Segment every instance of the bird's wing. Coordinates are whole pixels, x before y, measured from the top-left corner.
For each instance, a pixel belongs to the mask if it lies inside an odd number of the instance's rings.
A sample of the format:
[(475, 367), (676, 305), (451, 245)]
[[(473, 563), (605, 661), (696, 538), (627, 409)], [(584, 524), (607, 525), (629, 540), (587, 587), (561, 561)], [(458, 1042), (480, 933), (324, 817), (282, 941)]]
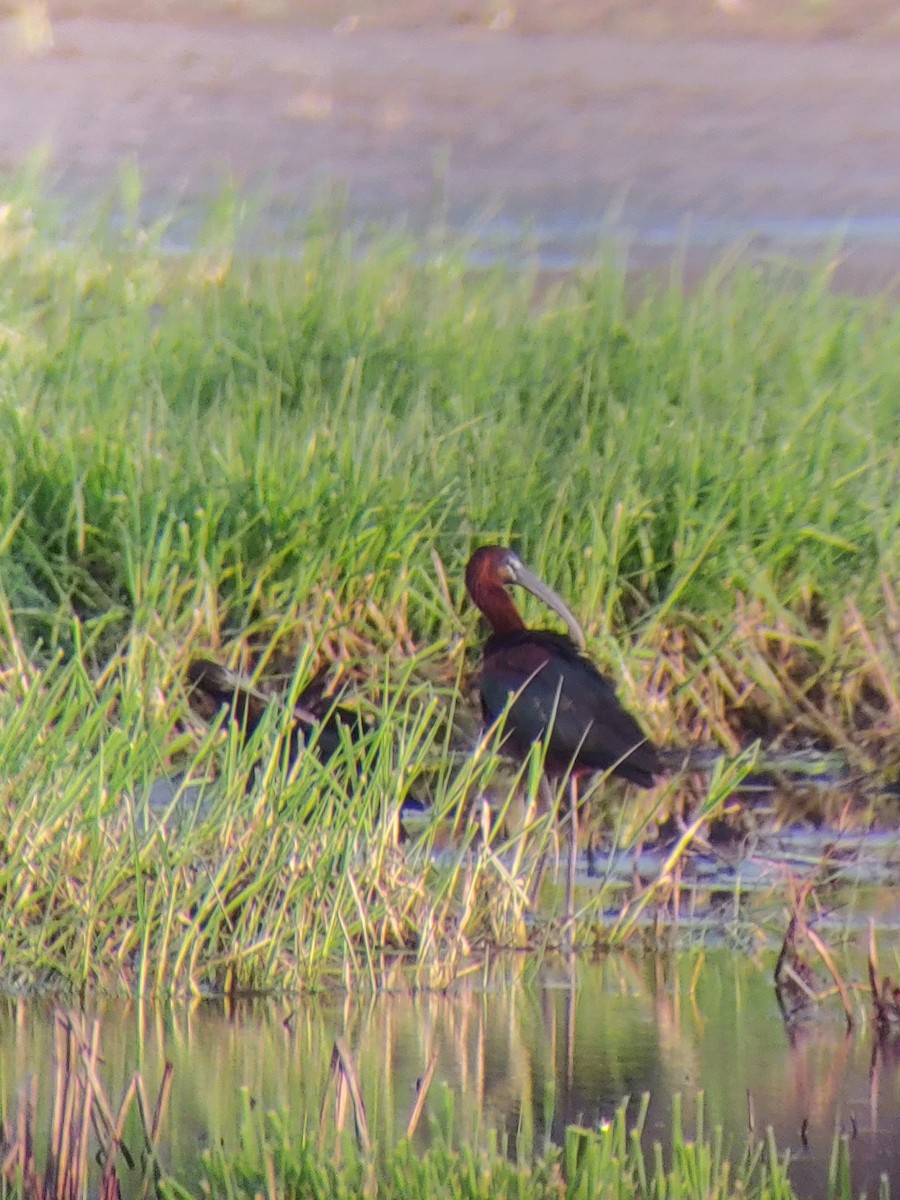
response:
[(633, 717), (621, 706), (612, 684), (587, 661), (576, 654), (562, 656), (539, 644), (526, 647), (521, 643), (506, 650), (495, 651), (486, 662), (479, 683), (485, 714), (494, 721), (512, 700), (506, 724), (509, 734), (522, 748), (549, 735), (548, 756), (556, 769), (564, 769), (576, 762), (587, 770), (604, 770), (621, 764), (620, 773), (641, 783), (649, 782), (658, 768), (655, 749)]

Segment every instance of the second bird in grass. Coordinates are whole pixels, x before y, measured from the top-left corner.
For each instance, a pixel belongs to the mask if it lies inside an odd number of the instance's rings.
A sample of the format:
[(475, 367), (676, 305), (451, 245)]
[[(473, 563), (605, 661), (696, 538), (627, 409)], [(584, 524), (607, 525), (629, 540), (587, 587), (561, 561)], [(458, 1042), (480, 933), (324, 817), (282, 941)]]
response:
[[(337, 704), (326, 692), (325, 670), (303, 689), (293, 706), (288, 749), (288, 763), (292, 766), (306, 748), (310, 748), (323, 763), (329, 763), (346, 738), (356, 745), (364, 738), (369, 729), (360, 712)], [(261, 692), (240, 676), (211, 660), (199, 657), (189, 664), (186, 675), (191, 703), (209, 720), (222, 708), (226, 709), (241, 732), (242, 741), (247, 741), (259, 725), (272, 698)], [(428, 805), (408, 791), (402, 798), (400, 810), (404, 818), (427, 812)], [(251, 784), (256, 771), (255, 766), (249, 778)]]
[[(523, 565), (517, 554), (505, 547), (493, 545), (475, 550), (466, 567), (466, 586), (473, 601), (493, 629), (484, 646), (481, 671), (477, 682), (485, 723), (494, 723), (510, 705), (505, 722), (506, 743), (517, 757), (524, 758), (534, 742), (546, 742), (545, 773), (552, 778), (607, 771), (646, 788), (652, 786), (662, 767), (657, 749), (635, 720), (621, 705), (611, 684), (583, 654), (584, 636), (577, 621), (562, 599)], [(547, 604), (566, 623), (571, 636), (545, 629), (528, 629), (506, 589), (510, 585), (520, 585)]]
[[(340, 747), (343, 729), (352, 741), (358, 740), (367, 730), (359, 712), (336, 705), (325, 693), (324, 677), (317, 676), (298, 697), (293, 707), (290, 733), (289, 760), (292, 764), (306, 745), (312, 744), (323, 762), (328, 761)], [(192, 703), (213, 707), (203, 715), (211, 718), (219, 708), (228, 708), (235, 723), (241, 729), (244, 740), (248, 739), (260, 724), (270, 699), (237, 674), (208, 659), (198, 658), (189, 663), (186, 675)]]

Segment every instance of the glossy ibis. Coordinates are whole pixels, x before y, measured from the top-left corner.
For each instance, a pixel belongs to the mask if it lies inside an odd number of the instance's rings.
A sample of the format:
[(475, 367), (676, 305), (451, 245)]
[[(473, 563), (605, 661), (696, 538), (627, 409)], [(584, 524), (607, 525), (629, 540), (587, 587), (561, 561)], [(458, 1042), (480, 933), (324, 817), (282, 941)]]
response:
[[(319, 673), (301, 693), (294, 704), (289, 747), (289, 759), (292, 764), (305, 746), (311, 742), (323, 763), (332, 757), (341, 744), (343, 729), (353, 741), (359, 739), (367, 730), (359, 712), (335, 704), (325, 693), (324, 675)], [(202, 703), (205, 715), (212, 716), (218, 708), (228, 707), (235, 723), (242, 731), (244, 740), (248, 739), (260, 724), (270, 699), (235, 673), (210, 660), (199, 658), (189, 664), (186, 675), (192, 701), (198, 708)]]
[[(345, 736), (355, 743), (366, 734), (368, 728), (359, 711), (337, 705), (326, 693), (325, 671), (318, 674), (299, 696), (293, 707), (288, 752), (291, 766), (307, 746), (311, 747), (323, 763), (327, 763), (339, 748)], [(219, 708), (226, 707), (246, 741), (259, 725), (270, 699), (236, 674), (208, 659), (195, 659), (189, 665), (186, 673), (191, 702), (209, 719)], [(401, 815), (409, 816), (427, 811), (428, 805), (410, 792), (403, 797), (400, 809)], [(399, 833), (402, 838), (406, 834), (401, 826)]]
[[(506, 712), (504, 745), (517, 757), (524, 760), (533, 744), (544, 742), (547, 780), (570, 780), (572, 822), (567, 904), (570, 923), (574, 913), (574, 880), (577, 857), (577, 784), (579, 775), (607, 771), (647, 789), (662, 768), (657, 748), (618, 700), (613, 686), (583, 654), (585, 639), (578, 622), (562, 599), (525, 566), (512, 550), (492, 544), (475, 550), (467, 565), (465, 579), (468, 593), (493, 630), (483, 647), (482, 666), (477, 682), (485, 724), (492, 724)], [(548, 605), (567, 624), (569, 635), (546, 629), (528, 630), (507, 589), (512, 585), (520, 585)]]

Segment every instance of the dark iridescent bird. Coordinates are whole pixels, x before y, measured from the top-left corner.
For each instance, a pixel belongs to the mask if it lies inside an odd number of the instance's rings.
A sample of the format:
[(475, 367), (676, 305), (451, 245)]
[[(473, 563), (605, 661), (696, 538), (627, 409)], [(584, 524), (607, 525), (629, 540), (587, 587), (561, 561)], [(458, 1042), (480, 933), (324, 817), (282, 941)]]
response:
[[(662, 767), (656, 748), (635, 720), (621, 705), (611, 684), (582, 653), (585, 639), (578, 622), (560, 597), (523, 565), (515, 553), (499, 545), (477, 549), (466, 566), (466, 585), (472, 599), (493, 629), (482, 650), (482, 668), (477, 682), (485, 722), (494, 723), (513, 700), (505, 724), (507, 744), (518, 757), (525, 757), (532, 744), (546, 738), (545, 772), (551, 777), (608, 771), (643, 787), (650, 787)], [(527, 629), (507, 590), (508, 585), (520, 585), (549, 606), (568, 625), (570, 637), (552, 630)]]
[[(327, 762), (339, 748), (345, 736), (357, 741), (367, 730), (359, 712), (337, 705), (326, 695), (324, 675), (320, 673), (299, 695), (293, 707), (293, 720), (290, 732), (289, 760), (292, 764), (307, 745), (312, 745), (323, 762)], [(192, 661), (187, 668), (186, 676), (192, 702), (204, 704), (204, 716), (213, 717), (219, 708), (227, 708), (236, 726), (242, 730), (244, 740), (248, 740), (261, 722), (270, 699), (235, 673), (210, 660), (200, 658)]]
[[(577, 779), (582, 774), (608, 772), (648, 789), (663, 769), (658, 750), (633, 717), (622, 707), (611, 684), (583, 654), (585, 639), (578, 622), (564, 601), (521, 563), (514, 551), (493, 544), (476, 550), (467, 563), (465, 581), (471, 599), (493, 630), (485, 643), (477, 684), (485, 724), (494, 724), (505, 712), (504, 745), (522, 760), (536, 742), (545, 744), (545, 773), (550, 781), (570, 780), (572, 794), (572, 838), (569, 885), (569, 913), (572, 917), (577, 827)], [(507, 589), (511, 585), (521, 586), (541, 600), (565, 622), (570, 635), (543, 629), (527, 629)]]
[[(293, 706), (287, 761), (291, 766), (308, 746), (315, 752), (322, 763), (328, 763), (346, 739), (357, 743), (369, 730), (359, 711), (336, 704), (326, 693), (326, 673), (323, 669), (304, 689)], [(246, 742), (258, 727), (272, 698), (259, 691), (240, 676), (212, 661), (203, 658), (193, 660), (188, 666), (186, 674), (191, 702), (196, 707), (202, 707), (204, 716), (209, 720), (222, 708), (226, 708)], [(409, 817), (428, 812), (428, 804), (408, 791), (401, 799), (400, 816)], [(256, 770), (255, 766), (250, 776), (251, 784)], [(401, 826), (399, 833), (402, 838), (406, 834)]]

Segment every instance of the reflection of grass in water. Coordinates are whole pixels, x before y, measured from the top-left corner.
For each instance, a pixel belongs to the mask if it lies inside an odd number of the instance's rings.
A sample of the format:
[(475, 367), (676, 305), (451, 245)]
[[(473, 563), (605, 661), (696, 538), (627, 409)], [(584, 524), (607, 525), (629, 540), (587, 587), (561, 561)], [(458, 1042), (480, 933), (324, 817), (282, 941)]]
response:
[[(120, 1194), (120, 1186), (187, 1198), (194, 1195), (341, 1196), (451, 1197), (662, 1196), (707, 1198), (752, 1197), (792, 1200), (787, 1155), (780, 1152), (771, 1129), (762, 1139), (751, 1135), (741, 1156), (734, 1159), (720, 1126), (706, 1134), (704, 1097), (699, 1094), (693, 1106), (694, 1135), (685, 1135), (680, 1094), (673, 1096), (671, 1130), (663, 1145), (656, 1140), (648, 1153), (644, 1136), (651, 1095), (644, 1093), (637, 1107), (620, 1100), (612, 1117), (593, 1126), (567, 1124), (560, 1148), (549, 1144), (536, 1156), (527, 1126), (508, 1138), (485, 1135), (481, 1097), (473, 1097), (479, 1132), (473, 1139), (467, 1132), (470, 1118), (458, 1119), (449, 1091), (430, 1104), (425, 1090), (414, 1102), (406, 1136), (373, 1144), (359, 1075), (344, 1041), (338, 1038), (332, 1060), (333, 1116), (329, 1117), (331, 1084), (324, 1092), (318, 1130), (293, 1109), (279, 1113), (261, 1108), (247, 1088), (241, 1089), (234, 1151), (217, 1138), (204, 1156), (198, 1187), (192, 1162), (165, 1167), (166, 1091), (173, 1072), (168, 1064), (155, 1110), (151, 1109), (142, 1072), (133, 1072), (116, 1116), (98, 1072), (99, 1028), (57, 1013), (55, 1027), (67, 1030), (68, 1040), (57, 1037), (52, 1121), (47, 1131), (47, 1152), (41, 1153), (46, 1119), (39, 1109), (36, 1077), (20, 1092), (18, 1117), (3, 1134), (0, 1188), (4, 1195), (63, 1197), (84, 1192), (97, 1180), (92, 1158), (104, 1168), (99, 1194)], [(849, 1138), (834, 1139), (829, 1196), (850, 1196)], [(413, 1142), (413, 1125), (427, 1105), (432, 1130), (424, 1149)], [(102, 1150), (89, 1157), (92, 1117)]]
[[(98, 224), (61, 238), (46, 204), (28, 179), (10, 184), (0, 226), (3, 456), (0, 462), (0, 632), (3, 642), (0, 922), (5, 970), (15, 977), (172, 989), (317, 985), (343, 974), (377, 983), (384, 949), (410, 951), (424, 983), (445, 983), (481, 944), (526, 945), (545, 939), (527, 923), (541, 852), (554, 849), (554, 823), (533, 812), (523, 828), (485, 818), (472, 798), (494, 783), (502, 804), (513, 796), (490, 743), (462, 765), (445, 754), (471, 716), (452, 703), (475, 627), (462, 602), (461, 565), (476, 539), (512, 539), (584, 616), (593, 650), (661, 741), (715, 739), (733, 751), (753, 737), (843, 745), (863, 765), (876, 763), (897, 734), (896, 651), (891, 640), (898, 545), (894, 373), (900, 321), (877, 304), (828, 295), (825, 271), (803, 288), (725, 269), (687, 298), (677, 289), (637, 302), (614, 267), (586, 270), (539, 299), (533, 274), (468, 273), (461, 248), (442, 248), (423, 266), (416, 246), (381, 236), (367, 249), (318, 216), (299, 260), (248, 262), (234, 255), (234, 197), (224, 196), (196, 252), (175, 259), (160, 250), (163, 227), (140, 224), (140, 180), (125, 176), (117, 240)], [(189, 655), (207, 647), (229, 661), (305, 682), (315, 662), (331, 659), (377, 725), (363, 748), (345, 747), (333, 772), (307, 760), (283, 783), (275, 711), (261, 739), (261, 784), (245, 794), (249, 758), (189, 717), (180, 682)], [(175, 765), (223, 778), (208, 807), (174, 831), (149, 827), (139, 799), (152, 778)], [(401, 853), (394, 844), (397, 803), (414, 779), (441, 814)], [(581, 917), (599, 941), (632, 936), (646, 892), (610, 924), (602, 888)], [(620, 840), (630, 844), (660, 812), (660, 796), (616, 806)], [(712, 814), (744, 768), (744, 763), (699, 797)], [(429, 850), (449, 827), (451, 851), (436, 865)], [(522, 774), (534, 794), (537, 762)]]
[[(564, 1135), (565, 1124), (609, 1119), (623, 1095), (654, 1094), (654, 1127), (668, 1124), (673, 1092), (703, 1083), (710, 1117), (742, 1141), (749, 1087), (756, 1106), (757, 1128), (776, 1120), (781, 1136), (793, 1135), (806, 1115), (817, 1154), (830, 1138), (841, 1097), (865, 1088), (871, 1052), (870, 1030), (846, 1040), (837, 1000), (824, 1004), (814, 1032), (790, 1048), (775, 1015), (770, 953), (749, 958), (724, 951), (675, 957), (617, 954), (596, 962), (548, 958), (536, 980), (533, 960), (519, 954), (496, 959), (473, 983), (445, 994), (413, 992), (400, 968), (385, 979), (392, 992), (378, 997), (318, 995), (285, 1004), (253, 1002), (169, 1006), (102, 1004), (103, 1086), (119, 1097), (138, 1062), (150, 1092), (157, 1090), (165, 1060), (175, 1067), (163, 1158), (182, 1179), (197, 1163), (199, 1141), (237, 1151), (244, 1087), (259, 1110), (290, 1110), (293, 1129), (317, 1130), (327, 1086), (330, 1051), (336, 1037), (345, 1038), (357, 1065), (372, 1141), (386, 1148), (404, 1133), (426, 1063), (436, 1053), (437, 1069), (415, 1145), (424, 1150), (445, 1090), (453, 1099), (455, 1144), (489, 1145), (491, 1137), (510, 1138), (520, 1155), (529, 1157)], [(14, 1111), (18, 1083), (29, 1073), (51, 1077), (52, 1007), (29, 1000), (5, 1001), (0, 1034), (0, 1111)], [(39, 1091), (39, 1127), (49, 1120), (48, 1094)], [(881, 1120), (891, 1122), (895, 1110), (887, 1098)], [(327, 1113), (335, 1111), (329, 1092)]]

